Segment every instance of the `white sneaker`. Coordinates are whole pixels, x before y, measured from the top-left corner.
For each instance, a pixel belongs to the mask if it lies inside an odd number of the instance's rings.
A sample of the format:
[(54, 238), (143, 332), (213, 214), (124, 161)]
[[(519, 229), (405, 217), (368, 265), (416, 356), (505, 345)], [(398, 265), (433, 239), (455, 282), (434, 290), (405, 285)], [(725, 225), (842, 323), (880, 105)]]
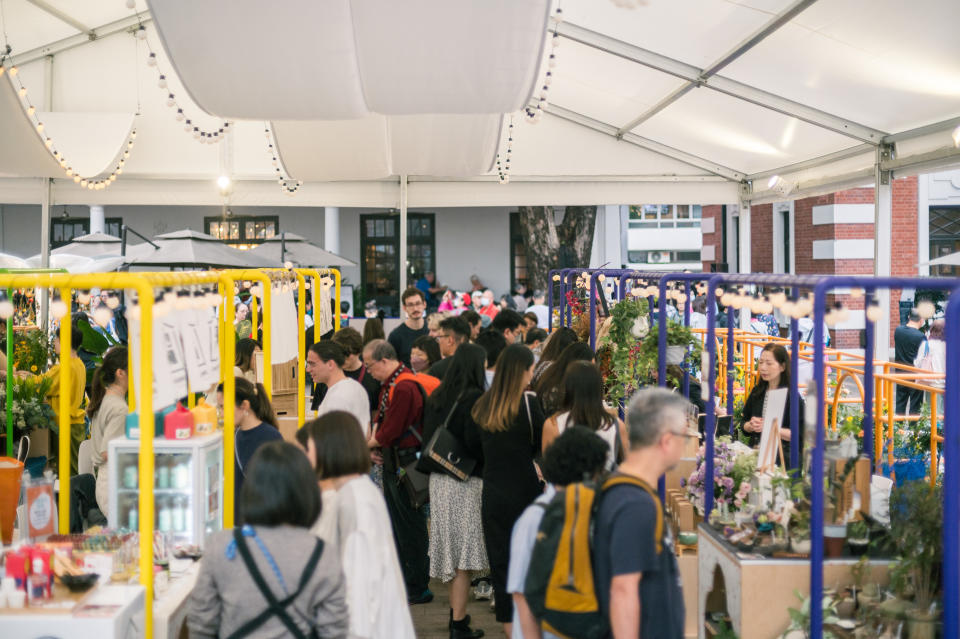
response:
[(492, 600), (493, 594), (493, 589), (492, 584), (487, 580), (485, 579), (478, 582), (473, 591), (474, 595), (477, 600)]

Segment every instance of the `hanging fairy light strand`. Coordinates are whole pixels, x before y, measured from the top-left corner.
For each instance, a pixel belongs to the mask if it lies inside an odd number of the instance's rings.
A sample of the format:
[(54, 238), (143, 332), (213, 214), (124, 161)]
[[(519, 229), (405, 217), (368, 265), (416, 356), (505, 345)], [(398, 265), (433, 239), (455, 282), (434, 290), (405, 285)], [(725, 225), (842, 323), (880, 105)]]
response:
[(560, 40), (557, 25), (565, 19), (562, 9), (559, 5), (554, 13), (555, 26), (549, 38), (549, 53), (547, 57), (547, 68), (535, 104), (525, 107), (524, 112), (527, 117), (527, 122), (534, 124), (538, 123), (548, 103), (548, 93), (554, 77), (554, 71), (557, 59), (556, 52)]
[(285, 174), (280, 165), (275, 139), (271, 130), (266, 123), (264, 130), (267, 143), (267, 151), (275, 171), (275, 176), (283, 191), (290, 196), (294, 195), (302, 185), (302, 180), (296, 180)]
[(223, 120), (216, 129), (205, 129), (198, 126), (193, 118), (189, 117), (169, 86), (168, 77), (158, 65), (158, 56), (151, 46), (148, 38), (146, 27), (141, 23), (134, 31), (137, 38), (145, 43), (148, 52), (147, 59), (147, 65), (157, 71), (157, 87), (166, 94), (165, 105), (175, 111), (175, 118), (177, 122), (183, 123), (184, 132), (193, 135), (194, 139), (203, 144), (217, 144), (234, 129), (229, 121)]
[(513, 133), (514, 129), (513, 118), (511, 114), (508, 130), (508, 134), (506, 150), (502, 160), (499, 152), (497, 153), (496, 164), (499, 182), (501, 184), (505, 184), (509, 183), (510, 175), (509, 176), (513, 141)]
[(37, 134), (50, 154), (64, 172), (65, 176), (82, 187), (91, 190), (103, 190), (112, 184), (123, 171), (125, 163), (130, 156), (136, 136), (136, 128), (132, 129), (127, 139), (121, 155), (117, 163), (107, 177), (97, 176), (85, 177), (78, 174), (69, 162), (58, 149), (54, 141), (45, 130), (45, 125), (40, 119), (36, 106), (30, 101), (28, 89), (22, 82), (18, 67), (14, 65), (5, 66), (9, 52), (0, 57), (0, 77), (6, 73), (17, 92), (23, 109)]

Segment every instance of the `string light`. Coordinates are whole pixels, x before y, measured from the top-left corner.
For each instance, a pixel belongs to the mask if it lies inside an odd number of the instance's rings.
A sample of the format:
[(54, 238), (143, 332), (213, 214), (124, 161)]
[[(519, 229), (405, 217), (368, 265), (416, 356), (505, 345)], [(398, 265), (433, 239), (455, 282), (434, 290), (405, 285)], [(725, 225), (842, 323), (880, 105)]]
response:
[(50, 306), (51, 315), (58, 320), (64, 317), (67, 312), (67, 306), (59, 294), (60, 293), (55, 293)]
[(866, 316), (868, 320), (875, 323), (881, 319), (883, 315), (883, 310), (875, 298), (872, 298), (868, 303), (866, 310)]
[(932, 301), (928, 300), (923, 300), (918, 303), (916, 309), (921, 318), (925, 320), (932, 318), (936, 312), (936, 308)]
[[(535, 104), (531, 106), (527, 106), (524, 111), (527, 117), (527, 121), (532, 124), (536, 124), (542, 117), (544, 110), (548, 103), (549, 92), (554, 76), (554, 70), (556, 66), (556, 50), (560, 43), (559, 34), (556, 25), (549, 39), (549, 52), (547, 56), (547, 69)], [(556, 24), (562, 23), (564, 17), (562, 9), (558, 6), (554, 13), (554, 19)]]
[(501, 164), (501, 154), (498, 152), (496, 160), (496, 164), (499, 182), (501, 184), (505, 184), (509, 183), (510, 175), (509, 176), (513, 141), (513, 134), (514, 128), (513, 117), (511, 114), (508, 130), (508, 135), (505, 155)]
[(133, 146), (133, 140), (136, 136), (135, 129), (131, 131), (123, 157), (109, 177), (97, 179), (93, 177), (85, 178), (77, 174), (68, 161), (57, 149), (55, 140), (45, 133), (45, 124), (39, 120), (36, 107), (27, 99), (28, 91), (19, 77), (17, 67), (13, 66), (8, 68), (4, 67), (0, 58), (0, 74), (6, 71), (17, 88), (21, 101), (21, 105), (42, 143), (63, 171), (65, 176), (81, 186), (90, 190), (101, 190), (112, 184), (119, 171)]
[(264, 131), (267, 142), (267, 151), (275, 171), (275, 176), (282, 190), (288, 195), (293, 196), (299, 189), (303, 185), (302, 181), (293, 179), (284, 172), (280, 165), (279, 159), (276, 152), (275, 139), (272, 132), (266, 123)]
[(225, 120), (220, 122), (216, 129), (204, 130), (194, 125), (191, 118), (188, 118), (182, 106), (177, 102), (175, 94), (168, 89), (168, 78), (158, 66), (158, 56), (151, 46), (147, 34), (146, 27), (141, 24), (135, 31), (137, 37), (145, 42), (148, 51), (147, 60), (147, 66), (156, 69), (158, 75), (157, 80), (157, 87), (166, 93), (165, 103), (167, 107), (174, 109), (176, 122), (185, 122), (184, 132), (194, 133), (194, 139), (203, 144), (214, 144), (220, 142), (232, 129), (231, 123)]

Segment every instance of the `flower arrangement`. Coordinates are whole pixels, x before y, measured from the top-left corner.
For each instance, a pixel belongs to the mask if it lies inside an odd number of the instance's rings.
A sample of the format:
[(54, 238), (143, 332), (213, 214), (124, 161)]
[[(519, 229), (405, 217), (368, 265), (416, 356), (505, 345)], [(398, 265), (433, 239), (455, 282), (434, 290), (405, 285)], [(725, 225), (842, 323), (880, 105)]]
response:
[(28, 371), (34, 374), (40, 374), (47, 369), (51, 354), (51, 347), (50, 342), (45, 332), (38, 329), (30, 329), (22, 331), (16, 331), (14, 335), (13, 356), (13, 363), (16, 370)]
[[(717, 503), (740, 508), (750, 493), (750, 480), (756, 469), (757, 453), (725, 436), (717, 439), (714, 451), (713, 497)], [(689, 500), (699, 512), (703, 515), (706, 485), (705, 446), (701, 445), (697, 455), (696, 469), (689, 478), (681, 479), (681, 486), (686, 489)]]
[(647, 321), (648, 301), (643, 298), (628, 298), (612, 306), (608, 333), (600, 341), (601, 348), (608, 353), (604, 358), (605, 373), (604, 377), (607, 383), (607, 400), (615, 405), (634, 392), (650, 373), (641, 366), (639, 354), (641, 341), (649, 333), (649, 326)]
[[(58, 430), (54, 413), (49, 403), (45, 400), (54, 380), (47, 378), (14, 378), (12, 383), (14, 436), (15, 440), (35, 428), (49, 428), (55, 432)], [(0, 394), (0, 405), (6, 406), (6, 398), (4, 394)]]

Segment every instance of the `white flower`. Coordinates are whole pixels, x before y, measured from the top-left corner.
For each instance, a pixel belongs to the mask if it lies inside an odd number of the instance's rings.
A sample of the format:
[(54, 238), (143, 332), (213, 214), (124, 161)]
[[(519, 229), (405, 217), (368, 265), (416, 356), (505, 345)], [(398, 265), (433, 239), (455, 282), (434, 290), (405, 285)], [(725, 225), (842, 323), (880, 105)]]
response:
[(635, 337), (639, 339), (646, 337), (649, 332), (649, 327), (648, 318), (645, 316), (640, 316), (634, 320), (633, 324), (629, 332)]

